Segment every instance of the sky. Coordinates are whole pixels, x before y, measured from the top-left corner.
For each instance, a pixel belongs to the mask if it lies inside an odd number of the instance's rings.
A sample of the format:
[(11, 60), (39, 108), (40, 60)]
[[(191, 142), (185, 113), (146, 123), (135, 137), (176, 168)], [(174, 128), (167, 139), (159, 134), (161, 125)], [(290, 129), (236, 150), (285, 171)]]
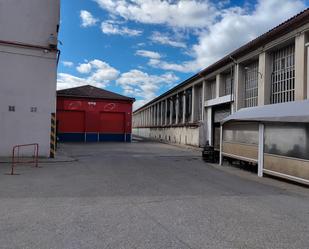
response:
[(80, 86), (88, 84), (131, 97), (135, 97), (134, 110), (210, 65), (234, 50), (305, 9), (309, 4), (309, 0), (165, 0), (61, 0), (61, 22), (59, 39), (60, 43), (61, 55), (58, 71), (57, 88), (61, 89)]

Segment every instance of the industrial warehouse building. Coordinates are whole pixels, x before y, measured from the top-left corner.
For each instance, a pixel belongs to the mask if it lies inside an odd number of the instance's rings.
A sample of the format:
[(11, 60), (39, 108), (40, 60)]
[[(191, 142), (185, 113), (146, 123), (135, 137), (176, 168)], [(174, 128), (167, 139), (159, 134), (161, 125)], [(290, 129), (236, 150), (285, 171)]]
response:
[(79, 87), (61, 90), (57, 91), (57, 133), (60, 142), (90, 142), (113, 141), (131, 142), (132, 124), (132, 105), (135, 100), (103, 89), (88, 85)]
[(38, 143), (40, 156), (48, 157), (50, 153), (51, 114), (56, 112), (56, 87), (58, 50), (57, 49), (60, 12), (60, 0), (29, 0), (25, 1), (15, 0), (1, 1), (0, 8), (0, 73), (1, 77), (0, 86), (0, 135), (1, 139), (0, 146), (0, 156), (7, 156), (11, 155), (13, 146), (20, 144)]
[[(309, 161), (305, 155), (309, 155), (307, 140), (298, 140), (303, 136), (308, 137), (307, 121), (301, 117), (308, 107), (309, 87), (307, 74), (309, 65), (308, 60), (309, 22), (309, 10), (307, 9), (252, 41), (239, 48), (167, 92), (151, 101), (134, 112), (133, 121), (133, 133), (137, 135), (182, 144), (197, 146), (204, 146), (208, 141), (219, 154), (221, 146), (221, 155), (247, 161), (260, 162), (267, 162), (268, 168), (262, 169), (262, 173), (274, 174), (284, 177), (309, 183), (309, 177), (308, 173)], [(273, 106), (277, 110), (282, 109), (283, 111), (277, 121), (273, 119), (264, 120), (261, 118), (270, 114), (266, 106)], [(256, 113), (257, 109), (263, 114), (254, 118), (253, 123), (247, 120), (248, 113)], [(293, 120), (291, 124), (290, 113), (297, 109), (300, 117)], [(245, 111), (246, 115), (229, 121), (229, 116), (235, 113), (237, 118), (240, 113)], [(287, 135), (284, 140), (278, 138), (283, 132)], [(263, 123), (263, 133), (259, 132), (259, 124)], [(286, 169), (284, 165), (294, 162), (290, 168)], [(283, 150), (282, 143), (289, 143)], [(221, 139), (226, 142), (222, 147)], [(264, 152), (270, 155), (265, 157)], [(223, 137), (221, 130), (223, 125)], [(292, 106), (293, 102), (298, 104)], [(261, 146), (262, 150), (256, 147)]]

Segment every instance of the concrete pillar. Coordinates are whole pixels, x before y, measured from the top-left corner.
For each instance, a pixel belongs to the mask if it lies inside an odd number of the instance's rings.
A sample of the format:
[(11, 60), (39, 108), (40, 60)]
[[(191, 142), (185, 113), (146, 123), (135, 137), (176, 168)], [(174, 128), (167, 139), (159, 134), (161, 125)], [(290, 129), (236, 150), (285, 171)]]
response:
[(192, 88), (192, 95), (191, 102), (192, 100), (191, 107), (191, 122), (192, 124), (195, 120), (195, 85), (193, 85)]
[(265, 52), (262, 52), (259, 56), (259, 62), (258, 71), (260, 75), (259, 74), (258, 81), (258, 105), (260, 106), (268, 104), (270, 104), (271, 98), (271, 82), (272, 64), (271, 55)]
[(222, 76), (221, 74), (217, 74), (216, 77), (216, 91), (215, 98), (221, 97), (220, 96), (221, 89), (222, 83)]
[(164, 105), (164, 101), (162, 101), (161, 103), (160, 101), (161, 107), (161, 111), (160, 116), (161, 114), (161, 120), (160, 124), (162, 127), (163, 123), (163, 111), (165, 107)]
[(173, 102), (171, 98), (169, 99), (170, 103), (170, 113), (169, 124), (172, 125), (172, 121), (173, 111)]
[(186, 121), (186, 91), (184, 91), (183, 96), (183, 115), (182, 113), (183, 117), (183, 120), (182, 120), (184, 124)]
[(306, 70), (306, 51), (305, 44), (306, 42), (305, 37), (305, 33), (302, 33), (295, 37), (295, 100), (303, 100), (307, 98), (307, 88), (306, 83), (307, 79)]
[(309, 74), (308, 76), (309, 70), (309, 43), (306, 43), (307, 57), (306, 73), (307, 89), (307, 99), (309, 99)]
[(174, 123), (178, 124), (179, 122), (178, 116), (179, 112), (179, 96), (177, 93), (176, 98), (176, 109), (175, 107), (176, 111), (176, 122)]
[(164, 102), (165, 114), (164, 112), (165, 116), (164, 121), (164, 125), (167, 125), (167, 101), (169, 100), (165, 99)]
[(213, 145), (213, 132), (212, 115), (212, 107), (208, 107), (207, 110), (207, 118), (206, 116), (207, 120), (207, 140), (208, 140), (210, 145)]
[(235, 112), (236, 111), (244, 107), (244, 97), (245, 93), (244, 74), (244, 68), (242, 65), (238, 64), (236, 65), (235, 66), (234, 88), (234, 103), (232, 106), (232, 110), (233, 108)]
[(206, 94), (206, 81), (204, 80), (202, 84), (202, 99), (201, 103), (202, 103), (201, 109), (202, 115), (202, 121), (204, 121), (205, 111), (205, 102), (206, 98), (205, 100)]

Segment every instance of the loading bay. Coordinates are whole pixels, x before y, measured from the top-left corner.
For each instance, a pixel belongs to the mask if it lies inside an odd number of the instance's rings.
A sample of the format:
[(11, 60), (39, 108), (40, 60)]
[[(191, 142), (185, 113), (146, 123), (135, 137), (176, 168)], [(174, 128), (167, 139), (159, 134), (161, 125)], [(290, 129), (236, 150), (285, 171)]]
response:
[(130, 144), (120, 143), (88, 144), (60, 144), (60, 152), (75, 160), (65, 162), (41, 163), (42, 168), (36, 169), (22, 165), (16, 169), (21, 175), (13, 176), (4, 175), (9, 171), (9, 164), (0, 164), (0, 248), (55, 249), (97, 248), (180, 249), (227, 248), (298, 248), (309, 248), (309, 193), (308, 188), (271, 178), (257, 178), (255, 174), (232, 167), (223, 167), (207, 164), (200, 159), (200, 152), (190, 149), (139, 139)]

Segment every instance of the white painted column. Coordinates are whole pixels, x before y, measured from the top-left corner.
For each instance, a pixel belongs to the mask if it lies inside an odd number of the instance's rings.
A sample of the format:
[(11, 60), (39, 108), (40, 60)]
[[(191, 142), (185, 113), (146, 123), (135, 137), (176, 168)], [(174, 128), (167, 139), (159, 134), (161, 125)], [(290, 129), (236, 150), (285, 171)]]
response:
[(172, 125), (172, 121), (173, 111), (173, 102), (171, 98), (169, 99), (170, 103), (170, 113), (169, 124)]
[(245, 86), (244, 79), (244, 71), (243, 66), (242, 66), (238, 64), (233, 67), (235, 67), (234, 82), (233, 86), (234, 88), (233, 93), (234, 91), (234, 102), (232, 106), (233, 112), (237, 111), (244, 107)]
[(259, 74), (258, 81), (258, 105), (260, 106), (268, 104), (270, 104), (271, 96), (271, 76), (272, 68), (271, 57), (268, 53), (264, 52), (259, 55), (259, 63), (258, 70), (260, 74), (261, 72), (261, 77)]
[(183, 96), (183, 115), (182, 113), (183, 117), (183, 123), (187, 122), (186, 121), (185, 119), (186, 117), (185, 113), (186, 115), (186, 91), (184, 91)]
[(209, 145), (213, 145), (212, 137), (213, 135), (212, 128), (213, 130), (212, 123), (212, 107), (208, 107), (207, 110), (207, 140), (209, 141)]
[(164, 103), (164, 101), (162, 101), (161, 103), (160, 101), (161, 107), (161, 111), (160, 116), (161, 114), (161, 120), (160, 124), (162, 127), (163, 123), (163, 109), (165, 108)]
[(178, 124), (179, 120), (178, 118), (179, 112), (179, 96), (177, 93), (176, 98), (176, 109), (175, 107), (176, 111), (176, 122), (174, 123)]
[(205, 111), (205, 100), (206, 92), (205, 94), (206, 88), (206, 81), (204, 80), (202, 84), (202, 102), (201, 100), (202, 104), (201, 108), (202, 114), (202, 121), (204, 121)]
[(167, 125), (168, 124), (167, 117), (167, 101), (169, 100), (166, 99), (164, 101), (165, 105), (164, 109), (165, 107), (165, 112), (164, 125)]
[(305, 68), (306, 63), (306, 59), (305, 38), (305, 33), (302, 33), (295, 37), (295, 100), (303, 100), (307, 98), (306, 79), (306, 66)]
[(309, 99), (309, 74), (308, 76), (309, 72), (309, 43), (307, 43), (305, 44), (307, 52), (306, 56), (307, 58), (306, 72), (306, 76), (307, 86), (306, 84), (307, 92), (307, 99)]
[(259, 124), (259, 141), (258, 158), (258, 175), (259, 177), (263, 177), (264, 159), (264, 124), (260, 123), (262, 124)]
[(220, 154), (219, 161), (219, 165), (222, 166), (223, 160), (222, 152), (223, 144), (223, 127), (221, 124), (220, 129)]
[(220, 96), (220, 92), (221, 86), (222, 76), (221, 74), (217, 74), (216, 77), (216, 94), (215, 98), (219, 98)]
[(191, 106), (191, 122), (192, 124), (195, 120), (195, 85), (193, 85), (192, 88), (192, 94), (191, 103), (192, 101)]

